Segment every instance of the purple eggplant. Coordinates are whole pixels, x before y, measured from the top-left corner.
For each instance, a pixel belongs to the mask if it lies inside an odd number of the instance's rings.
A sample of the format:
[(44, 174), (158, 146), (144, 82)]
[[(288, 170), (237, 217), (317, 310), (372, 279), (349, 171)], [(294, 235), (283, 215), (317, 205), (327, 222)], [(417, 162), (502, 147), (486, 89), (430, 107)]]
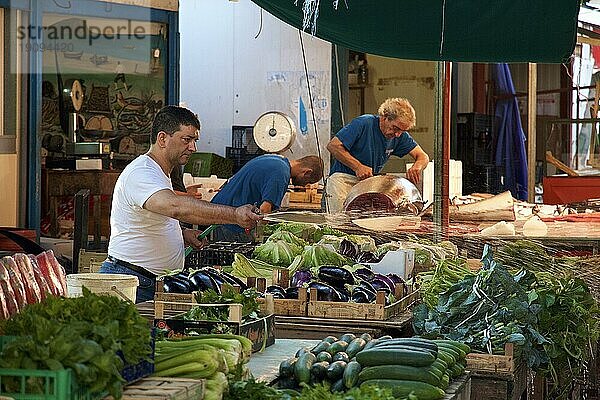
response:
[(373, 296), (375, 296), (377, 291), (370, 282), (365, 281), (361, 281), (359, 285), (358, 286), (363, 288), (369, 292), (373, 294)]
[(304, 271), (298, 270), (300, 271), (296, 271), (292, 277), (291, 282), (291, 286), (294, 287), (300, 287), (304, 285), (306, 283), (310, 282), (312, 278), (312, 274), (309, 270)]
[(217, 270), (211, 267), (205, 267), (200, 270), (207, 274), (211, 276), (219, 286), (225, 283), (230, 283), (225, 280), (220, 271)]
[(166, 276), (163, 278), (164, 286), (164, 291), (167, 293), (178, 293), (187, 294), (192, 293), (193, 289), (192, 288), (191, 282), (186, 279), (182, 279), (176, 276)]
[(388, 287), (391, 293), (392, 292), (393, 293), (395, 289), (395, 283), (392, 279), (385, 275), (381, 274), (375, 274), (375, 279), (378, 279), (384, 281)]
[(358, 269), (354, 271), (354, 276), (359, 279), (365, 281), (370, 281), (375, 278), (375, 274), (368, 268), (364, 267)]
[(340, 242), (339, 253), (342, 255), (349, 258), (354, 259), (356, 258), (359, 252), (359, 250), (358, 246), (354, 243), (346, 239), (344, 239)]
[(275, 285), (271, 285), (266, 288), (265, 293), (272, 294), (273, 294), (274, 298), (278, 298), (281, 299), (286, 298), (286, 291), (281, 286)]
[(353, 291), (351, 298), (351, 301), (355, 303), (369, 303), (371, 302), (365, 293), (360, 291)]
[(370, 282), (373, 287), (376, 291), (383, 290), (386, 294), (386, 295), (391, 293), (391, 291), (389, 287), (385, 281), (376, 278), (374, 280)]
[(299, 290), (305, 290), (304, 288), (294, 287), (290, 287), (286, 289), (285, 290), (285, 298), (288, 299), (298, 299), (299, 295)]
[(354, 285), (354, 278), (351, 272), (341, 267), (331, 266), (321, 266), (319, 269), (318, 276), (319, 280), (320, 280), (331, 285), (340, 287), (345, 284)]
[(243, 281), (236, 277), (226, 272), (221, 272), (221, 274), (223, 278), (226, 282), (227, 283), (233, 286), (237, 285), (238, 286), (239, 286), (241, 291), (245, 291), (248, 287)]
[(221, 293), (219, 284), (215, 281), (213, 277), (205, 272), (200, 270), (199, 270), (192, 273), (189, 278), (190, 281), (193, 285), (193, 289), (199, 291), (203, 291), (211, 289), (220, 294)]
[(405, 295), (408, 291), (408, 287), (405, 280), (397, 274), (391, 273), (386, 275), (396, 284), (402, 284), (403, 290), (403, 295)]
[(364, 251), (366, 252), (361, 252), (357, 255), (356, 262), (359, 263), (376, 263), (380, 261), (378, 257), (373, 253), (372, 252)]
[(331, 286), (325, 283), (314, 281), (308, 285), (309, 288), (313, 288), (317, 290), (317, 300), (322, 301), (341, 301), (340, 296), (337, 290)]

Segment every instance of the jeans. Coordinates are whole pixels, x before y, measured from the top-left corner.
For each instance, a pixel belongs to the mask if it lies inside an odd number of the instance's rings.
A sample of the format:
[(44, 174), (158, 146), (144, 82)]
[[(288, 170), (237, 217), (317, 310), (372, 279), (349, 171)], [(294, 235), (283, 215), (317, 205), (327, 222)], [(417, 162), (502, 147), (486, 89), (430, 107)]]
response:
[(106, 260), (102, 263), (99, 273), (122, 274), (132, 275), (138, 277), (139, 283), (136, 293), (136, 303), (143, 302), (154, 299), (155, 287), (155, 279), (151, 279), (118, 263)]

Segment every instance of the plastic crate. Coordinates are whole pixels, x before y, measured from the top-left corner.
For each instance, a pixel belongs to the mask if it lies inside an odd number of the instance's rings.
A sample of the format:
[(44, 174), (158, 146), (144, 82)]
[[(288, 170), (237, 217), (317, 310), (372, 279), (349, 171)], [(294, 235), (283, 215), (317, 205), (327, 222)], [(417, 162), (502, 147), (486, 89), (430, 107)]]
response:
[(215, 175), (220, 178), (228, 178), (232, 176), (233, 161), (212, 153), (196, 153), (192, 153), (187, 163), (184, 168), (184, 173), (189, 173), (195, 177), (210, 177), (211, 175)]
[(232, 171), (234, 174), (240, 170), (246, 163), (255, 158), (261, 155), (266, 154), (261, 150), (254, 153), (249, 153), (246, 148), (226, 147), (226, 155), (227, 159), (231, 160), (233, 164), (233, 168)]
[(253, 126), (241, 126), (234, 125), (232, 128), (232, 148), (239, 149), (244, 149), (247, 154), (252, 154), (257, 155), (264, 154), (264, 151), (261, 150), (256, 143), (253, 136)]
[(239, 253), (249, 258), (251, 257), (256, 245), (249, 243), (223, 242), (214, 242), (197, 251), (193, 251), (186, 257), (185, 264), (186, 268), (196, 268), (208, 266), (224, 266), (231, 265), (234, 260), (234, 254)]
[[(53, 371), (49, 370), (6, 369), (0, 369), (0, 396), (21, 400), (93, 400), (103, 398), (104, 394), (92, 394), (85, 388), (79, 387), (71, 370), (67, 369)], [(44, 393), (29, 393), (26, 384), (33, 379), (38, 379), (42, 385)], [(4, 389), (6, 381), (15, 379), (19, 379), (19, 384), (20, 388), (18, 392), (10, 392)], [(7, 336), (0, 336), (0, 353), (4, 347), (8, 343), (18, 339), (17, 337)]]
[[(155, 366), (154, 363), (155, 348), (156, 334), (156, 329), (153, 328), (151, 332), (151, 345), (152, 351), (150, 356), (150, 360), (143, 360), (135, 364), (125, 365), (121, 372), (121, 376), (125, 379), (128, 384), (149, 376), (153, 374)], [(122, 354), (117, 353), (123, 360)]]

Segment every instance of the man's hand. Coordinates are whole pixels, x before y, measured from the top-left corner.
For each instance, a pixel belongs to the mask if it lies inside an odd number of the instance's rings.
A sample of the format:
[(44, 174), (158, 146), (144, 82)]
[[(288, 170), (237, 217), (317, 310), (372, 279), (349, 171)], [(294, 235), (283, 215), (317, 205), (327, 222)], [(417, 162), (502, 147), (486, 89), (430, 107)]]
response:
[(411, 167), (411, 168), (407, 170), (406, 176), (409, 180), (415, 184), (418, 184), (420, 181), (423, 168), (416, 163)]
[(192, 246), (194, 249), (199, 250), (208, 243), (206, 238), (200, 241), (197, 237), (201, 234), (201, 231), (192, 229), (183, 229), (183, 236), (185, 245)]
[(363, 180), (365, 179), (373, 176), (373, 173), (372, 168), (366, 166), (362, 164), (359, 164), (361, 165), (354, 170), (356, 175), (359, 180)]
[(260, 212), (258, 208), (254, 206), (250, 205), (245, 205), (236, 208), (235, 213), (236, 221), (238, 225), (246, 229), (250, 229), (256, 226), (257, 222), (263, 219), (263, 216), (258, 212)]

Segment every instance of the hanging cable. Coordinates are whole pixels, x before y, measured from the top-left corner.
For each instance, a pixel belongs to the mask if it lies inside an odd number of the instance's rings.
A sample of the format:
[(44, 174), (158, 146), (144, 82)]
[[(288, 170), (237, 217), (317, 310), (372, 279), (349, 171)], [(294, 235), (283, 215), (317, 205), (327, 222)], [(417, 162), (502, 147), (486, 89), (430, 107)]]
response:
[[(305, 51), (302, 35), (302, 31), (300, 29), (298, 30), (301, 48), (303, 60), (304, 70), (306, 78), (307, 85), (311, 112), (315, 134), (318, 155), (321, 160), (323, 160), (318, 132), (318, 129), (314, 109), (313, 99), (309, 77)], [(325, 180), (325, 174), (323, 171), (323, 179), (322, 177), (324, 188), (325, 188), (326, 181)], [(327, 213), (329, 208), (327, 200), (325, 203)]]
[(260, 8), (260, 22), (259, 29), (256, 35), (255, 35), (254, 39), (257, 39), (261, 33), (262, 32), (263, 24), (263, 8)]
[(337, 80), (338, 98), (340, 110), (342, 127), (343, 126), (345, 126), (345, 117), (342, 100), (341, 85), (339, 63), (338, 46), (334, 44), (334, 50), (336, 66), (336, 76)]
[(444, 0), (442, 6), (442, 18), (441, 35), (440, 42), (439, 55), (440, 59), (442, 58), (444, 42), (445, 22), (446, 2), (446, 0)]

